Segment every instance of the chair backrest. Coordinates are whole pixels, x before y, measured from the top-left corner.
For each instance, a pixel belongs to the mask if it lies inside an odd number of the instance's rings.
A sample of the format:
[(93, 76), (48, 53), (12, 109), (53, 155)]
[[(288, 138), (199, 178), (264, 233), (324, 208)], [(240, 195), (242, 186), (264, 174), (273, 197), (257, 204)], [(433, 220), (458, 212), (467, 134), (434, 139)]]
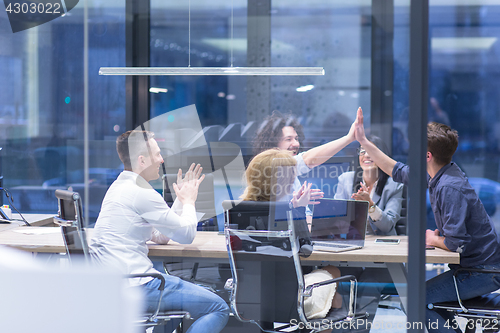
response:
[[(225, 232), (227, 248), (230, 260), (230, 265), (233, 281), (233, 289), (230, 296), (231, 308), (237, 319), (243, 322), (251, 322), (257, 324), (260, 328), (266, 322), (282, 321), (287, 322), (292, 318), (299, 318), (297, 311), (297, 279), (291, 278), (296, 275), (293, 259), (282, 255), (292, 255), (291, 246), (294, 242), (290, 240), (291, 233), (288, 227), (288, 222), (283, 231), (269, 231), (269, 218), (270, 202), (234, 201), (224, 201), (223, 206), (225, 210)], [(260, 303), (260, 311), (256, 313), (253, 304)], [(275, 252), (276, 256), (263, 254), (264, 249), (271, 253)], [(260, 292), (256, 292), (254, 286), (259, 286)], [(284, 246), (289, 251), (283, 251)], [(299, 272), (302, 272), (299, 264)]]
[[(215, 206), (214, 183), (214, 179), (213, 174), (207, 173), (202, 183), (199, 185), (198, 196), (196, 203), (196, 211), (206, 214), (202, 218), (203, 230), (210, 231), (218, 231), (217, 220)], [(163, 176), (163, 197), (169, 206), (171, 207), (176, 198), (175, 191), (168, 185), (177, 182), (177, 174), (167, 174)]]
[[(233, 282), (230, 297), (231, 308), (237, 319), (243, 322), (250, 322), (259, 326), (262, 331), (264, 323), (281, 322), (289, 322), (293, 319), (299, 320), (305, 324), (309, 323), (304, 310), (304, 300), (311, 287), (305, 285), (299, 253), (301, 245), (297, 221), (306, 217), (298, 216), (288, 208), (288, 203), (240, 201), (228, 201), (223, 201), (223, 207), (225, 211), (225, 236)], [(350, 301), (351, 311), (354, 300), (354, 295)]]
[(65, 190), (56, 190), (55, 195), (58, 201), (58, 215), (54, 217), (54, 223), (61, 226), (63, 236), (67, 252), (70, 257), (74, 255), (80, 255), (87, 259), (89, 258), (89, 250), (85, 232), (81, 199), (79, 193)]
[(395, 226), (397, 234), (400, 235), (407, 235), (407, 186), (403, 184), (402, 203), (400, 215), (400, 219), (396, 222), (396, 226)]

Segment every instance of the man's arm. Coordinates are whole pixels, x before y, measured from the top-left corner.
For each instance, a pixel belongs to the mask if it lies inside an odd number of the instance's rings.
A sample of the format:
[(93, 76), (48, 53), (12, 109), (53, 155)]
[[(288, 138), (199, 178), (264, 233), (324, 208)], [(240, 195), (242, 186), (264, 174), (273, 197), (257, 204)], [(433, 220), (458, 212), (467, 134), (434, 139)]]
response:
[(303, 153), (303, 159), (305, 163), (309, 168), (313, 168), (324, 163), (329, 159), (336, 154), (346, 146), (355, 140), (354, 131), (354, 127), (355, 123), (353, 123), (347, 135), (340, 138), (317, 147), (311, 149)]
[(169, 243), (170, 238), (162, 234), (157, 229), (153, 228), (151, 240), (155, 243), (157, 244), (161, 244), (164, 245)]
[(151, 224), (159, 233), (165, 236), (165, 238), (158, 238), (154, 231), (151, 237), (157, 237), (152, 241), (163, 243), (168, 242), (167, 237), (182, 244), (187, 244), (191, 243), (195, 236), (197, 223), (196, 211), (194, 205), (197, 198), (199, 185), (203, 180), (205, 176), (201, 174), (201, 168), (199, 164), (195, 169), (193, 163), (185, 175), (184, 180), (182, 177), (182, 171), (179, 169), (177, 183), (172, 184), (178, 200), (182, 205), (181, 214), (179, 215), (169, 209), (162, 197), (154, 190), (155, 196), (150, 198), (141, 197), (142, 200), (146, 200), (149, 204), (140, 205), (150, 208), (140, 215)]
[[(460, 253), (471, 243), (472, 239), (469, 228), (474, 229), (470, 224), (468, 228), (466, 221), (471, 221), (470, 210), (470, 205), (466, 197), (461, 190), (448, 186), (444, 186), (439, 189), (434, 191), (435, 196), (432, 203), (436, 206), (440, 213), (436, 218), (436, 223), (439, 227), (442, 236), (438, 236), (440, 231), (434, 230), (435, 237), (440, 237), (439, 240), (444, 247), (438, 244), (438, 246), (451, 251)], [(427, 237), (427, 231), (426, 236), (427, 241)]]
[(439, 235), (439, 231), (440, 230), (436, 229), (433, 231), (427, 228), (426, 233), (426, 245), (429, 245), (441, 248), (442, 249), (450, 251), (444, 242), (445, 238), (446, 237), (440, 236)]
[(385, 154), (366, 138), (364, 129), (363, 120), (363, 113), (361, 107), (357, 110), (357, 116), (356, 120), (354, 124), (354, 131), (356, 139), (370, 156), (377, 165), (387, 174), (392, 177), (392, 172), (396, 163), (397, 162)]

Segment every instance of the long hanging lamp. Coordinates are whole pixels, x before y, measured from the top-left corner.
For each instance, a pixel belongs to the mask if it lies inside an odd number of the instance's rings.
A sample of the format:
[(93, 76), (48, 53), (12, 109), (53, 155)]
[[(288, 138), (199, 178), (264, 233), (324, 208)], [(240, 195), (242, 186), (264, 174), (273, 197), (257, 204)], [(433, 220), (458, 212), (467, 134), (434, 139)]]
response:
[(251, 75), (267, 76), (272, 75), (291, 75), (295, 76), (302, 75), (325, 75), (324, 67), (233, 67), (233, 21), (234, 17), (233, 8), (233, 3), (231, 0), (231, 63), (230, 67), (191, 67), (191, 54), (190, 50), (191, 38), (191, 29), (190, 2), (189, 0), (188, 27), (189, 25), (188, 50), (188, 67), (101, 67), (99, 70), (99, 75), (187, 75)]

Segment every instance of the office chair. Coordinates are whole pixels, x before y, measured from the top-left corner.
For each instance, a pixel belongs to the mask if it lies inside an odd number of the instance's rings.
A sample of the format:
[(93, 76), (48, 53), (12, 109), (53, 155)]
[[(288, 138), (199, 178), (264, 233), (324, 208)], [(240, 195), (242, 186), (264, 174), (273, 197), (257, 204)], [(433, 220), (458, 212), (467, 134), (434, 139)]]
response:
[(396, 229), (397, 235), (407, 235), (407, 186), (403, 185), (402, 199), (402, 203), (400, 215), (400, 219), (396, 222), (395, 229)]
[[(324, 330), (325, 319), (329, 324), (347, 322), (366, 317), (367, 313), (356, 313), (357, 289), (356, 277), (348, 275), (316, 283), (305, 285), (299, 253), (305, 243), (304, 239), (305, 235), (300, 227), (300, 218), (293, 217), (287, 203), (240, 201), (225, 200), (223, 204), (225, 215), (225, 236), (232, 277), (225, 284), (230, 293), (230, 305), (235, 317), (241, 322), (256, 324), (263, 332), (282, 332), (297, 329), (301, 330), (305, 327), (306, 331), (313, 332)], [(329, 311), (326, 318), (308, 320), (305, 314), (304, 303), (316, 288), (335, 283), (346, 280), (350, 286), (347, 306)]]
[[(62, 233), (68, 257), (70, 260), (76, 258), (90, 264), (90, 256), (83, 219), (83, 214), (80, 193), (63, 190), (56, 190), (55, 195), (58, 201), (58, 215), (53, 217), (54, 223), (60, 226)], [(160, 311), (161, 297), (162, 293), (160, 293), (157, 309), (152, 313), (144, 313), (136, 322), (137, 325), (147, 328), (164, 324), (173, 319), (190, 319), (189, 313), (184, 311)], [(126, 278), (150, 277), (161, 280), (158, 290), (163, 291), (165, 286), (165, 278), (160, 274), (137, 274), (125, 275)]]
[(466, 268), (459, 268), (454, 273), (453, 278), (458, 300), (451, 302), (431, 303), (427, 305), (429, 309), (443, 309), (451, 312), (456, 316), (468, 319), (465, 329), (465, 333), (475, 333), (478, 324), (483, 328), (483, 332), (498, 332), (500, 329), (500, 293), (494, 293), (487, 294), (470, 299), (462, 301), (460, 295), (457, 285), (456, 277), (459, 272), (466, 271), (489, 273), (495, 273), (500, 274), (500, 270), (493, 270)]

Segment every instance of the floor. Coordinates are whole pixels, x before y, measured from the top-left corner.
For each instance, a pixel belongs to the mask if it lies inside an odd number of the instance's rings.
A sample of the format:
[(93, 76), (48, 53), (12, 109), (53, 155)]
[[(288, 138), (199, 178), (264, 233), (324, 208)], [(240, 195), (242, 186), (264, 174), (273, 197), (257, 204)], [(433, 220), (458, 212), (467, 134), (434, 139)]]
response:
[[(366, 330), (360, 330), (364, 332), (375, 333), (406, 333), (408, 324), (406, 314), (401, 310), (401, 306), (398, 295), (394, 295), (380, 301), (372, 323)], [(220, 278), (214, 280), (214, 276), (218, 276), (221, 272), (213, 266), (209, 267), (200, 267), (197, 276), (197, 280), (204, 281), (219, 290)], [(445, 270), (444, 265), (431, 265), (427, 264), (426, 278), (429, 279)], [(172, 266), (179, 277), (188, 278), (191, 273), (190, 266), (187, 267), (181, 264), (173, 265)], [(465, 320), (458, 320), (461, 322), (461, 326), (465, 326), (466, 324)], [(367, 325), (365, 322), (360, 322), (361, 327)], [(478, 332), (482, 331), (478, 327)]]

